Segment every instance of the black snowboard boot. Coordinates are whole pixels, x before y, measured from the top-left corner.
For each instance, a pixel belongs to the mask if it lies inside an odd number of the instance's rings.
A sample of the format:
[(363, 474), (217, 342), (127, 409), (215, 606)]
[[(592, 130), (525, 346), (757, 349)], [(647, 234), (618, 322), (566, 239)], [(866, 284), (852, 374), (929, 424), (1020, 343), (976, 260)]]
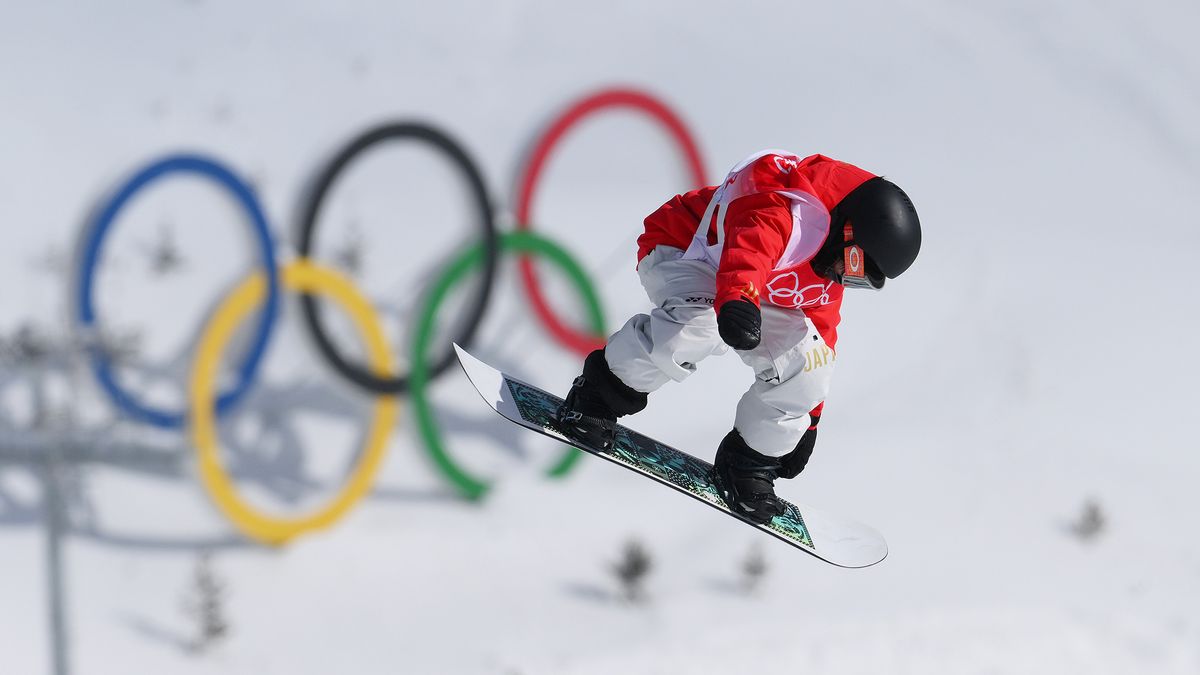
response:
[(774, 482), (782, 467), (780, 459), (763, 455), (748, 446), (738, 431), (734, 429), (725, 436), (718, 448), (714, 462), (714, 472), (717, 486), (730, 509), (758, 524), (768, 524), (773, 517), (784, 513), (785, 507), (774, 491)]
[(610, 449), (615, 441), (616, 421), (618, 417), (639, 412), (647, 406), (648, 395), (631, 388), (619, 379), (609, 368), (603, 348), (590, 353), (585, 360), (583, 374), (575, 379), (563, 405), (557, 410), (556, 423), (558, 430), (568, 437), (598, 449)]

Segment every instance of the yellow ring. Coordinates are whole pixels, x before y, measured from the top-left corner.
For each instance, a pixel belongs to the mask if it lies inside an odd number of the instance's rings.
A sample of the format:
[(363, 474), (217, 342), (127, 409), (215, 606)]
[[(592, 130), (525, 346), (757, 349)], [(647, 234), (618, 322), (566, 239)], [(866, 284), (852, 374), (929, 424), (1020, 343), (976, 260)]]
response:
[[(239, 325), (262, 301), (266, 292), (264, 276), (257, 272), (241, 284), (219, 306), (200, 339), (189, 386), (191, 438), (196, 451), (202, 483), (217, 506), (243, 534), (264, 544), (279, 545), (305, 532), (330, 526), (344, 516), (369, 490), (382, 463), (388, 436), (396, 421), (398, 409), (395, 395), (377, 397), (364, 452), (342, 490), (323, 507), (300, 517), (282, 517), (263, 514), (243, 500), (221, 462), (214, 410), (215, 382), (222, 352)], [(379, 319), (369, 301), (341, 274), (305, 260), (299, 260), (284, 266), (280, 279), (281, 285), (291, 291), (313, 292), (328, 296), (342, 306), (352, 319), (366, 344), (369, 365), (378, 376), (392, 376), (393, 363)]]

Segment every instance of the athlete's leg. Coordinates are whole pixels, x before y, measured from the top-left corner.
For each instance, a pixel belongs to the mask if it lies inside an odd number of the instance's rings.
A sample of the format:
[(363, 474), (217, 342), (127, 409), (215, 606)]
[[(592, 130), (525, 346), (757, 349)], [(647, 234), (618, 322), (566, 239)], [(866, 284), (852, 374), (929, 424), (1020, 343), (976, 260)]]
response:
[(656, 306), (649, 313), (634, 316), (618, 331), (609, 338), (605, 351), (607, 362), (615, 375), (635, 390), (648, 393), (656, 390), (668, 381), (682, 381), (695, 371), (698, 363), (710, 355), (722, 353), (727, 349), (718, 334), (713, 302), (715, 297), (715, 270), (705, 262), (681, 259), (682, 250), (661, 245), (645, 257), (638, 266), (639, 276), (650, 300)]
[(756, 349), (738, 352), (742, 359), (755, 370), (756, 380), (737, 405), (734, 428), (720, 444), (714, 462), (717, 483), (729, 507), (755, 522), (766, 523), (784, 512), (784, 505), (775, 494), (774, 482), (784, 471), (783, 457), (794, 450), (810, 423), (809, 412), (825, 399), (833, 367), (833, 352), (801, 312), (763, 305), (762, 340)]
[(809, 412), (826, 399), (833, 372), (835, 355), (802, 312), (763, 305), (762, 343), (756, 349), (739, 353), (745, 362), (755, 369), (756, 380), (739, 402), (734, 425), (750, 447), (767, 456), (780, 457), (792, 451), (810, 424)]
[(706, 263), (681, 259), (682, 250), (660, 246), (643, 258), (638, 267), (639, 276), (648, 296), (655, 306), (649, 314), (637, 314), (609, 338), (605, 348), (594, 351), (586, 358), (582, 375), (576, 379), (557, 417), (559, 430), (596, 447), (609, 447), (614, 440), (616, 418), (641, 411), (647, 405), (647, 395), (671, 380), (680, 381), (695, 371), (696, 363), (712, 354), (726, 350), (719, 337), (712, 305), (715, 294), (715, 271)]

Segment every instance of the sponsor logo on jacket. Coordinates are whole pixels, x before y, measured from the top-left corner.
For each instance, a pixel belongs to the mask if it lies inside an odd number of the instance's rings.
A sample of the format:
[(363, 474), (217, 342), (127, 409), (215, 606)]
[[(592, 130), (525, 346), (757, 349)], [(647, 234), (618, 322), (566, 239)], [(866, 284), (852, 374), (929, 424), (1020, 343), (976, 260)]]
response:
[(758, 301), (760, 294), (758, 290), (753, 283), (749, 283), (744, 286), (736, 290), (747, 299), (754, 302)]

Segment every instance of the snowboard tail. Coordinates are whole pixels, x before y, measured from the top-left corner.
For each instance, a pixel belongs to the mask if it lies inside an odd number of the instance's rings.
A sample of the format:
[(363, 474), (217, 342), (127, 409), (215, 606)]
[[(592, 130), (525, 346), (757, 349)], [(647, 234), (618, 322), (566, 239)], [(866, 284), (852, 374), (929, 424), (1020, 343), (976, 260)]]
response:
[(555, 426), (556, 412), (564, 400), (556, 396), (495, 369), (455, 345), (458, 358), (470, 381), (494, 410), (511, 421), (642, 474), (688, 495), (808, 553), (837, 566), (856, 568), (876, 564), (887, 556), (887, 547), (882, 537), (872, 529), (856, 522), (831, 516), (811, 507), (785, 502), (786, 511), (766, 525), (756, 524), (728, 508), (716, 485), (711, 464), (618, 424), (614, 445), (608, 449), (591, 448), (560, 433)]

